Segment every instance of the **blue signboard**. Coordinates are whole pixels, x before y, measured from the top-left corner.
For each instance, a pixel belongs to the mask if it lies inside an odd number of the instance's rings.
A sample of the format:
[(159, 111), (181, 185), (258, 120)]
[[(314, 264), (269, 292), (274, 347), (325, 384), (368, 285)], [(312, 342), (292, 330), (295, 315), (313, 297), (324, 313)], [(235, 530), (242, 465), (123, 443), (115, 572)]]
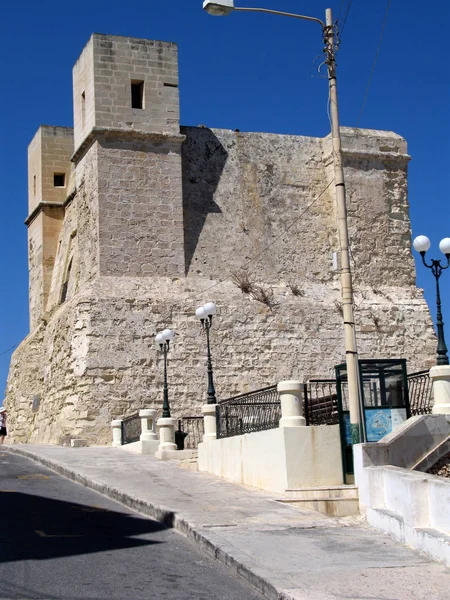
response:
[(391, 409), (378, 407), (374, 409), (365, 409), (366, 436), (368, 442), (376, 442), (382, 439), (386, 435), (392, 431)]
[[(379, 407), (375, 408), (365, 408), (366, 437), (368, 442), (377, 442), (396, 428), (407, 419), (406, 409), (400, 408), (394, 408)], [(350, 417), (349, 413), (344, 413), (343, 418), (345, 437), (345, 443), (351, 446), (352, 440), (350, 421)]]

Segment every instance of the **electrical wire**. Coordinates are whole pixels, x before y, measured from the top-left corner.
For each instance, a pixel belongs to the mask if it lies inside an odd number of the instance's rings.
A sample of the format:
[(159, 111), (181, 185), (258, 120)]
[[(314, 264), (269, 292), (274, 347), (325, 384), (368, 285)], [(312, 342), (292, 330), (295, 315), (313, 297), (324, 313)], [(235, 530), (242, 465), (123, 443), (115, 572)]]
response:
[[(350, 11), (353, 1), (354, 0), (349, 0), (343, 17), (343, 21), (341, 26), (340, 27), (340, 39), (342, 39), (342, 37), (345, 27)], [(341, 13), (342, 6), (341, 4), (341, 8), (340, 11)]]
[(340, 18), (344, 4), (345, 0), (341, 0), (341, 1), (338, 14), (337, 19), (338, 22), (340, 19)]
[(0, 357), (14, 349), (18, 347), (20, 343), (20, 342), (16, 344), (7, 349), (0, 353)]
[(359, 115), (358, 116), (357, 123), (356, 127), (358, 127), (364, 110), (375, 69), (380, 51), (382, 43), (383, 37), (392, 0), (388, 0), (382, 25), (378, 45), (372, 65), (371, 71), (368, 80), (364, 97), (362, 103)]

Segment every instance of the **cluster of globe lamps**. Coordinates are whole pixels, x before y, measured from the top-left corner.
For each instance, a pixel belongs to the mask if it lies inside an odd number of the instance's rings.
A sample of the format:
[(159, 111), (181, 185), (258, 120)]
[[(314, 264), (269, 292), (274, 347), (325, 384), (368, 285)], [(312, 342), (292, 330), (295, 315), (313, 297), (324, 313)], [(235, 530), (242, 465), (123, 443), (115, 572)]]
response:
[(445, 340), (444, 331), (444, 325), (442, 315), (439, 282), (440, 277), (443, 271), (449, 268), (450, 264), (450, 238), (446, 238), (442, 239), (439, 245), (439, 249), (445, 256), (447, 262), (442, 264), (440, 260), (432, 259), (428, 263), (426, 259), (426, 253), (431, 246), (430, 239), (422, 234), (414, 239), (413, 244), (414, 249), (421, 254), (423, 265), (430, 269), (436, 280), (436, 301), (437, 305), (436, 320), (437, 333), (438, 337), (437, 354), (437, 365), (440, 366), (449, 364), (448, 352)]
[[(195, 314), (200, 320), (202, 328), (206, 332), (207, 348), (207, 367), (208, 381), (207, 404), (216, 404), (215, 390), (213, 380), (213, 373), (210, 346), (210, 331), (212, 324), (213, 317), (216, 313), (216, 305), (212, 302), (209, 302), (197, 308)], [(165, 329), (156, 335), (155, 340), (157, 347), (164, 357), (164, 372), (163, 395), (163, 405), (162, 418), (170, 418), (170, 407), (168, 395), (167, 372), (167, 355), (170, 349), (170, 342), (172, 342), (175, 336), (175, 332), (170, 329)]]

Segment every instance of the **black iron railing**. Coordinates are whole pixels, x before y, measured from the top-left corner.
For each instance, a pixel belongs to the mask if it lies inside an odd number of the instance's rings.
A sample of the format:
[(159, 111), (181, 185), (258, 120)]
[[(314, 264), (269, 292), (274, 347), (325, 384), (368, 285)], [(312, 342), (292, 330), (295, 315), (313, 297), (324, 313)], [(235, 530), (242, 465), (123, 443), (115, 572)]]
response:
[(431, 414), (433, 403), (433, 396), (432, 383), (429, 376), (429, 371), (422, 371), (409, 374), (407, 375), (408, 383), (409, 397), (411, 416), (427, 414)]
[(338, 412), (338, 407), (336, 385), (336, 379), (322, 379), (320, 380), (310, 380), (305, 386), (304, 413), (307, 425), (333, 425), (339, 423)]
[(130, 416), (123, 419), (122, 422), (121, 436), (122, 444), (123, 445), (139, 441), (141, 433), (141, 419), (138, 413)]
[(220, 401), (216, 407), (217, 434), (217, 438), (223, 438), (248, 433), (272, 429), (278, 427), (281, 416), (281, 405), (278, 394), (276, 385), (275, 385)]
[(178, 420), (178, 430), (185, 434), (183, 437), (184, 441), (184, 449), (197, 449), (199, 442), (201, 444), (204, 433), (204, 418), (201, 416), (196, 416), (192, 417), (183, 417)]

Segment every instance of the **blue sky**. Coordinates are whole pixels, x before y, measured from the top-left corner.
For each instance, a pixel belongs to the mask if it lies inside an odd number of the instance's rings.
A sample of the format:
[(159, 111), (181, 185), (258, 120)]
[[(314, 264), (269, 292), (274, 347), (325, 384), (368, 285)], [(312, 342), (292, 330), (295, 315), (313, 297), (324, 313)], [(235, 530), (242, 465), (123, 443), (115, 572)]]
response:
[[(3, 390), (11, 353), (7, 350), (22, 340), (28, 332), (28, 291), (26, 218), (27, 214), (27, 146), (40, 124), (72, 126), (71, 68), (92, 32), (174, 41), (180, 46), (181, 124), (235, 129), (319, 136), (327, 135), (329, 126), (326, 109), (327, 80), (316, 72), (321, 60), (322, 40), (318, 24), (267, 15), (236, 13), (224, 18), (213, 18), (201, 11), (202, 0), (127, 0), (79, 0), (70, 4), (54, 0), (26, 1), (5, 3), (0, 26), (0, 49), (3, 89), (0, 99), (1, 121), (0, 189), (3, 211), (0, 223), (1, 266), (0, 313), (0, 386)], [(241, 0), (240, 6), (261, 6), (324, 18), (325, 7), (331, 7), (336, 17), (350, 6), (338, 59), (339, 96), (342, 125), (395, 131), (407, 139), (412, 160), (409, 169), (409, 195), (413, 235), (427, 234), (434, 244), (429, 256), (439, 257), (438, 242), (450, 234), (449, 188), (450, 158), (450, 71), (447, 45), (450, 4), (447, 0), (433, 0), (427, 4), (413, 0), (392, 0), (376, 67), (362, 117), (358, 120), (387, 5), (388, 0)], [(444, 318), (447, 322), (447, 340), (450, 346), (450, 271), (441, 277)], [(418, 264), (418, 285), (424, 288), (434, 316), (434, 278)]]

